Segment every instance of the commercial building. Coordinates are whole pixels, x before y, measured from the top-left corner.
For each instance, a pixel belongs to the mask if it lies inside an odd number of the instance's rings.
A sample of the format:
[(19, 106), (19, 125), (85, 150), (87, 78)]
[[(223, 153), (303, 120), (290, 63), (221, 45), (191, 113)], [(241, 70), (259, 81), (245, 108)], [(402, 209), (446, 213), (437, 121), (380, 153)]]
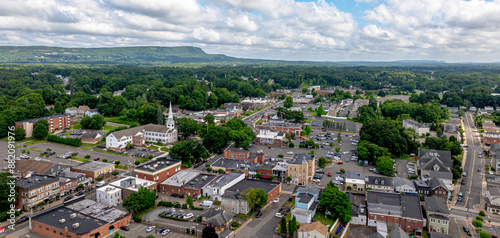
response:
[(112, 150), (121, 152), (126, 150), (127, 143), (136, 146), (143, 146), (146, 141), (157, 143), (168, 144), (173, 144), (177, 142), (178, 138), (178, 131), (175, 127), (175, 125), (173, 117), (171, 103), (168, 117), (165, 125), (149, 124), (132, 128), (111, 133), (106, 137), (106, 148)]
[(135, 171), (135, 177), (138, 178), (144, 179), (155, 182), (161, 183), (166, 179), (174, 175), (181, 170), (181, 160), (174, 160), (167, 157), (162, 157), (154, 159), (147, 163), (139, 166), (135, 168), (134, 173)]
[(264, 153), (258, 153), (250, 152), (249, 150), (245, 150), (241, 148), (237, 148), (233, 146), (230, 146), (225, 150), (223, 154), (224, 158), (243, 160), (249, 161), (255, 163), (262, 163), (265, 161), (265, 157)]
[(357, 192), (364, 193), (366, 184), (364, 172), (350, 171), (346, 171), (345, 174), (344, 179), (346, 191)]
[(259, 130), (259, 134), (257, 135), (255, 141), (254, 139), (255, 144), (262, 145), (279, 147), (283, 146), (287, 146), (288, 144), (284, 142), (285, 138), (285, 134), (282, 132), (270, 130), (268, 130), (262, 129), (264, 130)]
[(371, 188), (372, 191), (375, 191), (393, 193), (394, 191), (394, 185), (392, 180), (393, 179), (389, 177), (369, 176), (368, 176), (368, 182), (366, 182), (366, 188)]
[(442, 198), (434, 196), (425, 197), (425, 211), (427, 219), (427, 227), (429, 232), (436, 232), (441, 233), (448, 234), (449, 228), (449, 224), (450, 220), (449, 218), (450, 212), (446, 204), (446, 200)]
[(233, 171), (244, 173), (246, 178), (255, 178), (257, 171), (258, 173), (259, 163), (255, 163), (248, 160), (231, 159), (222, 157), (217, 160), (210, 165), (213, 170), (213, 171), (217, 171), (221, 169), (226, 173)]
[(69, 165), (56, 164), (54, 163), (43, 161), (38, 161), (26, 159), (15, 160), (15, 166), (13, 175), (16, 175), (23, 178), (28, 177), (33, 174), (42, 175), (58, 176), (58, 174), (67, 169), (69, 169)]
[(410, 119), (407, 119), (403, 120), (403, 127), (406, 128), (410, 128), (414, 130), (416, 134), (420, 135), (424, 135), (430, 132), (430, 128), (429, 127), (425, 125)]
[(231, 172), (228, 174), (220, 175), (202, 188), (202, 195), (206, 197), (210, 196), (211, 200), (220, 200), (220, 196), (221, 196), (225, 193), (227, 189), (231, 187), (237, 183), (245, 179), (245, 174), (243, 173), (235, 172)]
[(123, 202), (121, 191), (121, 189), (119, 189), (113, 186), (107, 185), (103, 187), (101, 187), (96, 189), (96, 201), (103, 204), (107, 206), (116, 206), (121, 203)]
[(200, 171), (188, 170), (183, 170), (165, 180), (158, 185), (158, 191), (168, 194), (184, 194), (182, 190), (182, 187), (196, 177), (201, 173)]
[(32, 207), (43, 201), (47, 202), (52, 199), (55, 199), (59, 194), (59, 178), (53, 176), (49, 176), (31, 175), (30, 177), (21, 179), (16, 182), (18, 197), (16, 201), (16, 208), (19, 208), (23, 210), (28, 210)]
[(350, 201), (351, 205), (351, 219), (350, 223), (356, 225), (367, 225), (367, 221), (366, 203), (366, 199), (364, 194), (352, 193), (347, 193), (347, 195)]
[(130, 177), (130, 176), (118, 180), (111, 183), (109, 185), (113, 186), (121, 190), (121, 196), (122, 200), (128, 198), (132, 192), (138, 192), (139, 188), (143, 187), (149, 190), (150, 191), (154, 191), (152, 190), (157, 189), (157, 184), (158, 183), (147, 180), (138, 178)]
[(37, 118), (19, 121), (15, 122), (15, 126), (16, 128), (20, 127), (25, 130), (25, 137), (27, 138), (32, 137), (35, 122), (40, 121), (38, 120), (43, 120), (47, 121), (49, 129), (49, 133), (50, 133), (61, 130), (70, 128), (71, 125), (69, 116), (61, 114), (58, 115), (56, 115)]
[(499, 184), (493, 182), (489, 182), (487, 183), (486, 200), (486, 210), (491, 213), (497, 214), (500, 213), (500, 188)]
[(100, 176), (104, 178), (111, 176), (111, 173), (114, 169), (115, 165), (111, 163), (107, 163), (95, 161), (88, 161), (77, 165), (70, 168), (70, 171), (82, 173), (88, 178), (91, 178), (93, 182), (96, 178)]
[(485, 133), (484, 133), (483, 137), (484, 143), (485, 145), (489, 146), (493, 144), (500, 144), (500, 133), (496, 133), (489, 132)]
[(59, 179), (59, 194), (60, 196), (64, 196), (73, 192), (77, 189), (79, 184), (77, 179), (75, 178), (58, 177)]
[(452, 124), (444, 124), (443, 129), (443, 135), (445, 135), (448, 139), (452, 136), (453, 136), (459, 141), (461, 141), (461, 137), (459, 129), (459, 126)]
[(304, 154), (295, 154), (292, 159), (288, 161), (288, 171), (287, 175), (293, 179), (289, 183), (300, 185), (309, 185), (312, 181), (316, 169), (315, 167), (316, 163), (315, 162), (316, 159), (314, 155)]
[(285, 134), (286, 135), (290, 135), (294, 134), (296, 135), (300, 135), (302, 131), (302, 125), (297, 123), (276, 122), (270, 121), (268, 123), (256, 124), (255, 127), (256, 130), (272, 130), (280, 132)]

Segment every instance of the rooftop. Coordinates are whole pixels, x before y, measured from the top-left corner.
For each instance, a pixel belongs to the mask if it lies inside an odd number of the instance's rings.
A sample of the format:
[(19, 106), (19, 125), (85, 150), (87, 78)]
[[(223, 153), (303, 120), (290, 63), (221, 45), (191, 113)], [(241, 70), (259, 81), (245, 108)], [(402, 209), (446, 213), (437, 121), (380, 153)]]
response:
[(113, 182), (108, 185), (110, 185), (121, 188), (125, 188), (129, 190), (138, 191), (139, 187), (148, 187), (158, 183), (143, 179), (130, 176), (118, 180)]
[(123, 217), (128, 215), (128, 213), (105, 205), (89, 199), (78, 199), (66, 205), (67, 208), (74, 210), (86, 215), (106, 221), (110, 223), (114, 223), (115, 221), (119, 220)]
[(432, 195), (434, 196), (426, 197), (425, 198), (425, 208), (427, 212), (432, 212), (444, 214), (450, 214), (450, 212), (446, 204), (446, 202), (444, 198), (439, 197)]
[(121, 190), (115, 187), (110, 185), (107, 185), (99, 188), (97, 188), (97, 191), (104, 192), (108, 194), (114, 194), (121, 191)]
[(301, 224), (299, 230), (298, 228), (298, 232), (307, 232), (315, 230), (326, 237), (328, 234), (328, 229), (324, 224), (319, 221), (316, 221), (316, 222), (304, 224)]
[(106, 168), (113, 167), (114, 169), (114, 164), (102, 162), (94, 161), (88, 161), (72, 167), (74, 169), (76, 169), (86, 171), (90, 171), (94, 172), (102, 170)]
[(407, 195), (396, 193), (388, 193), (371, 191), (367, 191), (367, 200), (369, 213), (386, 214), (386, 215), (399, 216), (412, 219), (423, 220), (422, 212), (421, 211), (419, 197), (412, 195)]
[(198, 190), (202, 188), (207, 184), (214, 180), (217, 176), (212, 174), (206, 174), (200, 173), (202, 174), (199, 174), (188, 183), (185, 184), (184, 187), (185, 188), (189, 189)]
[(33, 175), (28, 178), (24, 178), (19, 180), (16, 182), (16, 186), (23, 188), (30, 189), (32, 189), (44, 186), (59, 181), (59, 177), (49, 176)]
[(162, 133), (166, 133), (172, 130), (173, 129), (169, 129), (166, 125), (150, 124), (146, 124), (148, 125), (139, 126), (111, 133), (112, 134), (117, 138), (120, 138), (124, 136), (134, 136), (138, 133), (141, 132), (151, 132)]
[(351, 171), (346, 171), (345, 175), (347, 179), (352, 179), (363, 180), (363, 181), (365, 180), (365, 176), (363, 172)]
[(427, 126), (416, 121), (410, 119), (407, 119), (403, 120), (403, 123), (406, 123), (417, 126), (418, 127), (427, 127)]
[(382, 185), (389, 186), (393, 186), (393, 183), (391, 178), (389, 177), (373, 176), (369, 176), (368, 179), (368, 183), (366, 184), (377, 185)]
[(306, 193), (302, 193), (298, 194), (298, 195), (296, 199), (298, 199), (297, 203), (298, 202), (308, 204), (310, 201), (314, 199), (314, 196)]
[(95, 132), (88, 132), (84, 133), (81, 137), (81, 139), (95, 139), (97, 137), (101, 137), (101, 135), (99, 133)]
[(450, 151), (439, 150), (429, 149), (425, 149), (419, 148), (418, 164), (421, 169), (425, 170), (444, 171), (451, 172), (451, 168), (453, 165)]
[(240, 170), (245, 170), (252, 171), (257, 170), (256, 165), (257, 167), (258, 163), (254, 163), (250, 161), (244, 160), (231, 159), (227, 158), (220, 158), (211, 164), (212, 167), (219, 167), (228, 169), (233, 170), (235, 169)]
[[(16, 160), (15, 163), (15, 173), (21, 173), (26, 174), (29, 172), (34, 172), (37, 174), (41, 175), (46, 173), (47, 172), (56, 165), (56, 164), (49, 162), (42, 161), (38, 161), (26, 159), (22, 159), (20, 160)], [(69, 166), (64, 166), (67, 167)]]
[(241, 176), (243, 176), (244, 178), (245, 174), (244, 173), (236, 172), (229, 172), (231, 173), (219, 176), (210, 182), (208, 185), (214, 187), (222, 187), (228, 184), (232, 181), (236, 179)]
[(32, 219), (33, 220), (40, 223), (63, 230), (67, 227), (69, 232), (76, 234), (82, 234), (90, 232), (109, 223), (106, 222), (106, 221), (92, 217), (72, 209), (61, 206), (48, 211), (33, 216)]
[(139, 166), (134, 170), (140, 170), (149, 172), (158, 171), (168, 167), (176, 164), (180, 166), (181, 162), (182, 161), (178, 160), (171, 159), (167, 157), (162, 157), (151, 160), (150, 162)]
[(392, 178), (394, 186), (401, 186), (406, 185), (414, 188), (414, 184), (412, 180), (410, 180), (403, 178), (398, 177), (394, 177)]
[(182, 170), (177, 173), (164, 181), (160, 184), (174, 186), (178, 187), (182, 186), (186, 184), (194, 178), (198, 176), (201, 172), (200, 171)]
[(249, 188), (258, 188), (262, 189), (267, 193), (268, 193), (278, 186), (280, 186), (280, 182), (272, 182), (264, 180), (260, 180), (244, 179), (226, 190), (229, 191), (237, 191), (242, 192)]
[(303, 164), (308, 163), (309, 160), (314, 160), (315, 158), (315, 156), (314, 155), (306, 154), (295, 154), (292, 159), (287, 162), (290, 164)]
[(37, 120), (42, 120), (46, 119), (44, 120), (55, 118), (63, 117), (67, 117), (67, 115), (61, 114), (57, 115), (55, 115), (43, 117), (38, 118), (30, 119), (19, 121), (17, 122), (29, 122), (33, 123), (39, 121)]

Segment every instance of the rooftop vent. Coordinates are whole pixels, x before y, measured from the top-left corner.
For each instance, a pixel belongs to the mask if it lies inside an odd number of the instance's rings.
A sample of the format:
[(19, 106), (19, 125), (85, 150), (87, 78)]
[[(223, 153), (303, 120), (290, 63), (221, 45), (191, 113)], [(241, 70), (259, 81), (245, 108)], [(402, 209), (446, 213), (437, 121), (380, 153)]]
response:
[(72, 219), (76, 217), (76, 213), (72, 213), (71, 215), (70, 213), (70, 218), (72, 218)]
[(65, 219), (61, 219), (60, 218), (59, 223), (61, 223), (61, 224), (65, 222)]
[(71, 226), (74, 228), (78, 228), (79, 227), (79, 223), (75, 223)]

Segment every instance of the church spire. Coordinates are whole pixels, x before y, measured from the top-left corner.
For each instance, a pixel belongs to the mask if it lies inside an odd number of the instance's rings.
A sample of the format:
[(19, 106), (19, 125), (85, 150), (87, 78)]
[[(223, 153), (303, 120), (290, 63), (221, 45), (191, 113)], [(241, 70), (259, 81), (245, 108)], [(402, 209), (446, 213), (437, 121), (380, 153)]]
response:
[(169, 128), (174, 128), (174, 123), (172, 110), (171, 101), (170, 103), (169, 110), (169, 114), (167, 120), (166, 126)]

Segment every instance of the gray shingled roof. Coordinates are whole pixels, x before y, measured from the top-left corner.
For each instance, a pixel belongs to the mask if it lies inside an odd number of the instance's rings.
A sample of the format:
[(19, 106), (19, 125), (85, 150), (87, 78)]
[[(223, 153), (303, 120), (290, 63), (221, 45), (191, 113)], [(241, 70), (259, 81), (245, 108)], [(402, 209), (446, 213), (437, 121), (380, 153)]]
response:
[(429, 149), (424, 149), (420, 148), (419, 151), (419, 155), (418, 159), (419, 167), (423, 170), (433, 170), (434, 166), (437, 165), (439, 166), (439, 171), (446, 171), (450, 172), (453, 165), (451, 157), (451, 153), (452, 152), (448, 151)]

